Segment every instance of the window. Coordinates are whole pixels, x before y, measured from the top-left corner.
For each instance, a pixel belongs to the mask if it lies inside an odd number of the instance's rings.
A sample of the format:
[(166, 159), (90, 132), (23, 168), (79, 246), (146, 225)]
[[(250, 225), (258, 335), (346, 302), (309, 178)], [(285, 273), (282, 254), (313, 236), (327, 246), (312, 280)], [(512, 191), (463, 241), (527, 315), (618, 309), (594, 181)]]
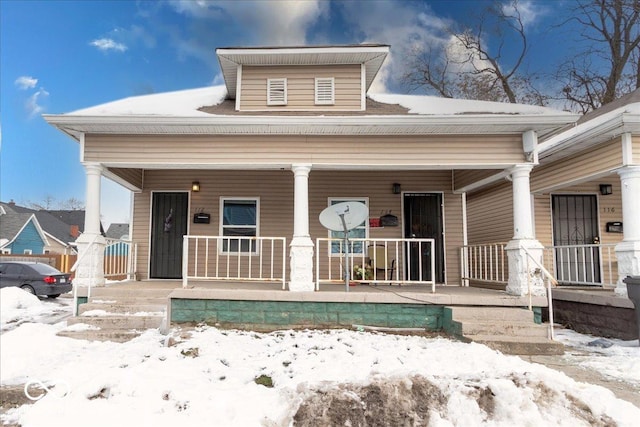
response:
[(267, 79), (267, 105), (287, 105), (287, 82), (286, 78), (281, 78), (279, 79)]
[(315, 78), (315, 105), (331, 105), (335, 104), (334, 78), (332, 77), (330, 78)]
[(5, 254), (11, 254), (11, 249), (9, 248), (5, 248), (1, 250), (0, 253)]
[[(365, 243), (362, 240), (358, 241), (357, 239), (366, 239), (368, 236), (368, 232), (367, 221), (365, 220), (359, 225), (348, 232), (349, 239), (356, 239), (355, 241), (350, 241), (350, 247), (349, 254), (364, 254)], [(329, 206), (344, 202), (359, 202), (368, 205), (368, 200), (365, 198), (353, 198), (347, 199), (329, 198)], [(344, 253), (344, 244), (342, 240), (340, 241), (331, 241), (331, 255), (340, 255)], [(329, 230), (329, 237), (333, 239), (344, 239), (344, 232)]]
[(259, 199), (255, 198), (250, 199), (242, 198), (223, 198), (221, 201), (221, 213), (222, 217), (220, 221), (222, 232), (222, 236), (240, 237), (236, 239), (224, 239), (222, 243), (222, 252), (232, 252), (253, 253), (257, 252), (255, 240), (243, 239), (243, 237), (254, 237), (258, 236)]
[(24, 249), (23, 254), (28, 255), (32, 255), (32, 250), (30, 249)]

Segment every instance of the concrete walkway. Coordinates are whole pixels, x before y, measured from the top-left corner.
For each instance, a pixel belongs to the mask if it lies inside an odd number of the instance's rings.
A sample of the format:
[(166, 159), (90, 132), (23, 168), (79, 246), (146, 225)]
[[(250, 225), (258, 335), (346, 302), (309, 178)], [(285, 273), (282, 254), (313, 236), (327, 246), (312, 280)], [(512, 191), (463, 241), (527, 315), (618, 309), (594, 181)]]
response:
[(595, 370), (583, 367), (576, 364), (576, 360), (580, 361), (580, 356), (581, 350), (566, 346), (566, 352), (571, 354), (571, 359), (564, 355), (553, 355), (549, 356), (545, 355), (519, 356), (525, 361), (544, 365), (551, 369), (562, 372), (576, 381), (600, 386), (608, 389), (614, 393), (616, 397), (629, 402), (640, 408), (640, 386), (635, 386), (631, 384), (607, 377)]

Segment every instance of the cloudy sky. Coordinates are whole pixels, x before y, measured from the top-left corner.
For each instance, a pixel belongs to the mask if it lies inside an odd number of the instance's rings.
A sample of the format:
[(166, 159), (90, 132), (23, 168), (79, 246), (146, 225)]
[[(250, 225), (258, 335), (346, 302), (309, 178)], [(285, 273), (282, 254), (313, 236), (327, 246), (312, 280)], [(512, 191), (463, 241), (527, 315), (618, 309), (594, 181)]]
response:
[[(0, 200), (7, 202), (12, 199), (18, 203), (42, 202), (48, 195), (61, 202), (72, 197), (84, 201), (85, 181), (78, 144), (46, 123), (40, 116), (45, 113), (60, 114), (130, 96), (200, 87), (223, 83), (214, 50), (219, 47), (287, 45), (347, 44), (371, 42), (391, 45), (391, 53), (371, 91), (407, 93), (398, 77), (404, 72), (403, 58), (411, 46), (446, 42), (445, 28), (457, 23), (470, 22), (489, 2), (484, 0), (378, 1), (340, 1), (318, 0), (286, 1), (207, 1), (203, 0), (149, 1), (43, 1), (1, 0), (0, 5), (1, 81)], [(567, 34), (549, 31), (549, 22), (565, 0), (519, 0), (532, 44), (530, 68), (543, 67), (545, 62), (562, 55), (560, 39)], [(129, 193), (108, 181), (103, 186), (102, 220), (107, 223), (128, 221), (130, 208)]]

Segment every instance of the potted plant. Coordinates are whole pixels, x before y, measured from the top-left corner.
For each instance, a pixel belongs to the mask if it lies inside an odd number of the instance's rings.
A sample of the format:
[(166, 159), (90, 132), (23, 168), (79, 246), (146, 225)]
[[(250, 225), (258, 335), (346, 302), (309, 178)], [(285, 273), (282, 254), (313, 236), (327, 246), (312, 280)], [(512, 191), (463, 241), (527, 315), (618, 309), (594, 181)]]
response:
[(362, 266), (358, 265), (354, 265), (353, 272), (353, 279), (362, 281), (363, 280), (372, 280), (373, 278), (373, 273), (372, 269), (370, 265), (366, 265)]

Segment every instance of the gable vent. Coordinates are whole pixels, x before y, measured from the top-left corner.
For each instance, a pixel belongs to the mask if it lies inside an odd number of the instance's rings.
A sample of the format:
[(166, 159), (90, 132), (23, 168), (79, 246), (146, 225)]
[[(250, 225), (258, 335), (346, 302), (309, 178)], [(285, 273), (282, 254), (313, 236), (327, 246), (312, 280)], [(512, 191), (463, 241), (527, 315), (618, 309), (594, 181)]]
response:
[(333, 77), (329, 78), (315, 78), (315, 104), (327, 105), (331, 105), (335, 104), (334, 78)]
[(279, 79), (267, 79), (267, 105), (287, 105), (287, 85), (286, 78)]

